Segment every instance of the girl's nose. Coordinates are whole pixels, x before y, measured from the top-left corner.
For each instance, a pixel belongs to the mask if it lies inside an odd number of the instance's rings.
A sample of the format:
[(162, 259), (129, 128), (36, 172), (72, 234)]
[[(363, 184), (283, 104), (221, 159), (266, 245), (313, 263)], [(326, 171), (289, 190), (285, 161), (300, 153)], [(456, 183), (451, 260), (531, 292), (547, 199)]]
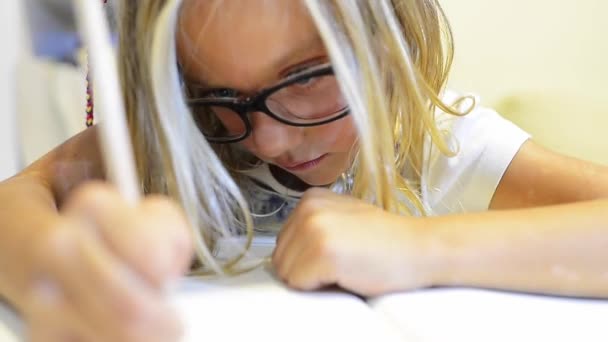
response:
[(280, 156), (286, 152), (291, 150), (301, 143), (303, 135), (303, 128), (286, 125), (261, 112), (255, 112), (250, 114), (250, 119), (253, 130), (250, 138), (253, 145), (258, 154), (262, 156), (266, 159), (273, 159)]

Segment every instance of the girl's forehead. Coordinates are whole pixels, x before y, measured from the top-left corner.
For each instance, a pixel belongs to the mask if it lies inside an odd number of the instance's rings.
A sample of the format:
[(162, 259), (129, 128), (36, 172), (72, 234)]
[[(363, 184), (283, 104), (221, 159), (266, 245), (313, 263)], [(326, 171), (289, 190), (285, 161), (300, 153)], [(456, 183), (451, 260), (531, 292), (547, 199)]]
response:
[(291, 10), (298, 10), (306, 8), (303, 0), (183, 0), (182, 4), (182, 8), (189, 12), (196, 12), (199, 14), (220, 11), (224, 15), (228, 14), (232, 16), (236, 16), (241, 15), (245, 16), (254, 15), (262, 15), (279, 13), (283, 14)]
[(323, 47), (315, 26), (303, 2), (299, 0), (185, 0), (180, 15), (177, 40), (178, 44), (178, 52), (183, 69), (189, 78), (204, 79), (205, 83), (238, 86), (239, 88), (258, 87), (258, 84), (245, 84), (265, 82), (268, 75), (275, 75), (291, 63), (297, 63), (297, 59), (306, 58), (306, 54), (318, 53)]

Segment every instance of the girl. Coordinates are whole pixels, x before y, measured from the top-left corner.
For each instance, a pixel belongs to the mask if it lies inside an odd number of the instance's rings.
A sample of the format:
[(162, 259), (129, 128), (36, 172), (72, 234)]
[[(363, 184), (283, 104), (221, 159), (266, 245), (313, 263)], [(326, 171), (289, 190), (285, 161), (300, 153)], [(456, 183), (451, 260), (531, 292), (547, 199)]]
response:
[(202, 266), (221, 272), (232, 272), (237, 258), (227, 261), (216, 257), (217, 241), (237, 235), (251, 236), (253, 229), (279, 233), (272, 261), (278, 276), (294, 289), (311, 290), (334, 284), (365, 296), (438, 285), (472, 286), (567, 295), (608, 297), (608, 169), (552, 153), (535, 144), (525, 133), (487, 108), (478, 107), (473, 98), (461, 97), (444, 90), (452, 57), (450, 29), (436, 0), (321, 1), (247, 0), (152, 0), (141, 2), (121, 2), (120, 53), (121, 75), (142, 188), (150, 196), (135, 208), (127, 205), (112, 187), (88, 181), (105, 178), (94, 127), (73, 138), (1, 185), (0, 292), (27, 318), (32, 338), (47, 341), (55, 339), (173, 341), (179, 326), (164, 302), (162, 288), (187, 270), (194, 250)]

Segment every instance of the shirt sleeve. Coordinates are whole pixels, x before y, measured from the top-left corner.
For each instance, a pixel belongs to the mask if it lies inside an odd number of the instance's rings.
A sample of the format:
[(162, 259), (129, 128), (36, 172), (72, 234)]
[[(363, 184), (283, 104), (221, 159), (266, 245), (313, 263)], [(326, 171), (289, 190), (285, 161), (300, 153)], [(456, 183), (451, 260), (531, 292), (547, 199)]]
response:
[(448, 142), (457, 153), (454, 157), (444, 156), (427, 138), (421, 181), (422, 199), (430, 215), (441, 215), (483, 211), (487, 210), (497, 187), (505, 172), (525, 141), (531, 138), (529, 134), (491, 109), (478, 107), (466, 116), (454, 116), (443, 113), (437, 116), (440, 129), (447, 129), (450, 133)]

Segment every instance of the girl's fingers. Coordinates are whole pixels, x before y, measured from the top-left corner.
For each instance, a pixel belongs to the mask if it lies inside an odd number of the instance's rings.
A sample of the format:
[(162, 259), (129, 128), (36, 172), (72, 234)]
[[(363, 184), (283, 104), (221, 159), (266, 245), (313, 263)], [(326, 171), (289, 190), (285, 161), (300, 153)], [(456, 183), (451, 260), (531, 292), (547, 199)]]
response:
[(90, 342), (101, 342), (103, 341), (87, 339), (78, 335), (74, 333), (65, 333), (62, 329), (55, 326), (44, 324), (37, 324), (29, 326), (29, 335), (27, 338), (27, 342)]
[(164, 286), (167, 281), (171, 281), (186, 271), (191, 261), (193, 251), (188, 224), (180, 210), (168, 200), (158, 197), (145, 199), (138, 207), (133, 207), (127, 204), (118, 193), (108, 186), (95, 184), (84, 187), (75, 194), (66, 208), (67, 215), (84, 218), (97, 231), (108, 246), (120, 259), (125, 261), (138, 273), (157, 288)]
[(289, 216), (278, 235), (276, 243), (276, 247), (273, 253), (273, 260), (282, 260), (284, 257), (284, 253), (288, 250), (287, 247), (294, 238), (294, 236), (313, 212), (312, 207), (314, 207), (314, 203), (310, 199), (311, 195), (309, 190), (302, 198), (300, 202)]
[(318, 289), (336, 283), (334, 268), (331, 263), (325, 259), (322, 251), (313, 246), (312, 248), (305, 249), (295, 257), (285, 274), (285, 278), (289, 286), (297, 289), (306, 291)]
[(87, 324), (72, 311), (67, 306), (66, 302), (61, 299), (57, 286), (51, 283), (47, 283), (42, 285), (32, 293), (32, 301), (36, 301), (36, 305), (30, 305), (27, 312), (28, 322), (27, 341), (32, 342), (57, 342), (72, 341), (103, 342), (100, 335)]
[(281, 279), (285, 280), (289, 269), (291, 269), (298, 256), (306, 249), (309, 242), (308, 237), (304, 234), (299, 234), (299, 229), (292, 229), (289, 233), (290, 236), (282, 240), (277, 248), (277, 252), (272, 259), (273, 265), (277, 274)]
[(326, 209), (326, 197), (333, 194), (325, 190), (317, 190), (313, 189), (305, 194), (300, 203), (288, 220), (277, 240), (277, 246), (273, 255), (272, 261), (278, 276), (293, 287), (305, 290), (318, 288), (335, 282), (335, 258), (332, 254), (332, 246), (328, 243), (327, 226), (321, 209)]
[[(137, 207), (130, 206), (112, 188), (102, 185), (91, 185), (77, 191), (64, 208), (63, 219), (50, 229), (43, 230), (32, 242), (33, 259), (28, 263), (34, 267), (29, 279), (33, 294), (25, 306), (25, 316), (31, 323), (31, 338), (44, 341), (73, 339), (87, 341), (177, 341), (182, 330), (176, 315), (165, 300), (161, 285), (184, 270), (189, 261), (189, 236), (182, 217), (177, 209), (167, 202), (159, 199), (142, 201)], [(57, 310), (49, 310), (39, 298), (45, 297), (55, 299)]]
[(292, 213), (288, 217), (286, 221), (283, 225), (277, 236), (275, 249), (273, 252), (273, 259), (281, 257), (284, 251), (284, 246), (287, 242), (287, 241), (291, 240), (291, 236), (292, 232), (295, 228), (292, 223), (294, 221), (294, 217), (297, 216), (298, 208), (297, 206)]
[[(167, 308), (162, 302), (159, 293), (140, 280), (108, 250), (107, 251), (91, 231), (84, 230), (79, 226), (54, 229), (64, 236), (55, 237), (46, 245), (47, 255), (41, 275), (52, 274), (62, 295), (62, 300), (76, 311), (83, 321), (88, 322), (101, 334), (106, 336), (108, 340), (124, 340), (133, 336), (149, 336), (149, 340), (154, 340), (155, 336), (164, 334), (169, 330), (175, 330), (175, 322), (171, 317)], [(35, 282), (44, 281), (43, 279), (34, 279)]]
[(278, 267), (281, 263), (285, 256), (286, 251), (288, 251), (287, 247), (293, 239), (292, 236), (297, 232), (293, 229), (292, 225), (288, 223), (288, 224), (284, 225), (281, 231), (277, 237), (276, 247), (275, 248), (272, 255), (272, 262), (274, 267), (278, 270)]
[(47, 318), (53, 315), (57, 315), (57, 312), (47, 315), (36, 322), (29, 325), (27, 341), (32, 342), (106, 342), (96, 332), (82, 327), (83, 326), (75, 321), (67, 323), (59, 323), (56, 321), (48, 321)]
[(289, 239), (282, 240), (281, 252), (273, 257), (273, 262), (277, 275), (291, 286), (294, 285), (294, 275), (297, 275), (298, 281), (300, 276), (304, 276), (301, 271), (302, 266), (307, 268), (303, 272), (307, 274), (311, 271), (314, 263), (326, 261), (319, 257), (329, 255), (329, 251), (325, 251), (326, 246), (322, 232), (317, 229), (313, 224), (309, 223), (303, 222), (304, 225), (292, 230)]
[[(194, 244), (190, 225), (181, 209), (175, 204), (164, 198), (151, 196), (143, 202), (140, 208), (141, 215), (139, 216), (142, 220), (138, 225), (142, 235), (149, 229), (153, 229), (156, 233), (153, 239), (151, 234), (150, 237), (159, 249), (164, 246), (168, 266), (169, 280), (175, 279), (186, 273), (191, 265), (194, 254)], [(159, 254), (157, 257), (162, 264), (162, 259), (166, 257)]]
[(283, 252), (279, 258), (273, 260), (277, 274), (282, 279), (290, 286), (296, 288), (304, 290), (312, 290), (335, 282), (335, 270), (333, 267), (335, 260), (331, 247), (327, 243), (327, 239), (321, 230), (311, 222), (304, 222), (305, 225), (299, 227), (293, 230), (294, 232), (290, 239), (284, 241)]

